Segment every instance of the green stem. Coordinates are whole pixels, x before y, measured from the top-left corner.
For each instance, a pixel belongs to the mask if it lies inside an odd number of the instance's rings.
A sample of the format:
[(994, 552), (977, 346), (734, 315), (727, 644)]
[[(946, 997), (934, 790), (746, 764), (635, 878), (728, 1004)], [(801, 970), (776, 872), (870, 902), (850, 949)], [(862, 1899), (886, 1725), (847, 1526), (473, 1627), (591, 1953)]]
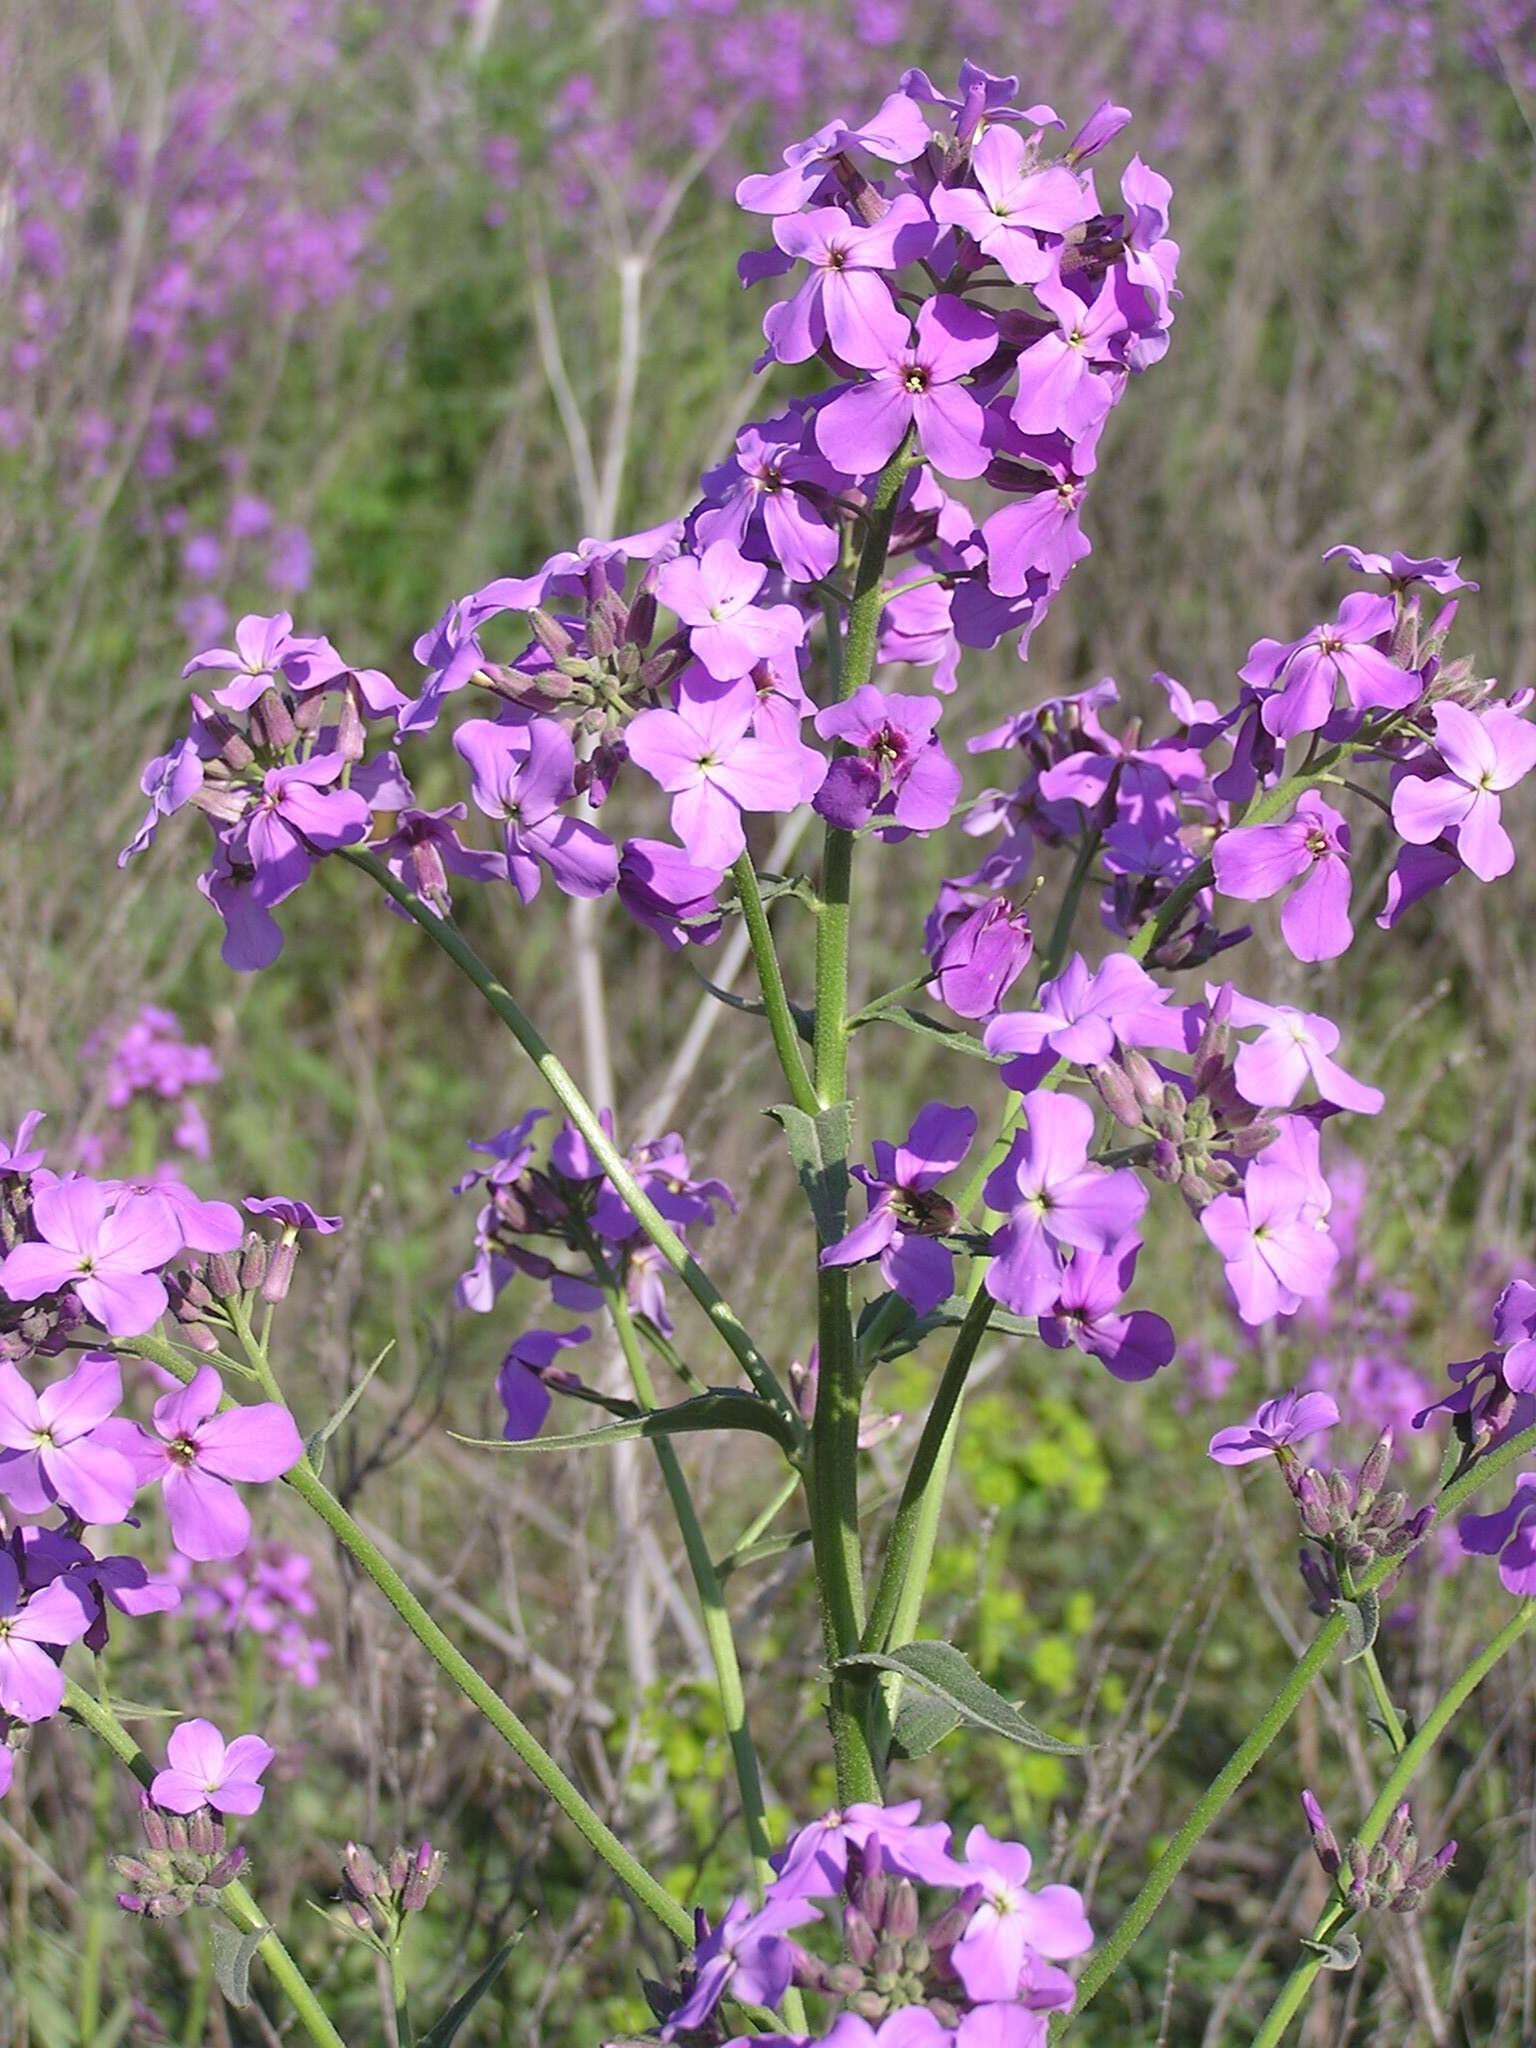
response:
[(754, 1546), (799, 1489), (801, 1482), (799, 1473), (791, 1473), (778, 1487), (765, 1505), (749, 1522), (716, 1567), (718, 1573), (723, 1577), (736, 1567), (745, 1553)]
[[(664, 1438), (656, 1438), (653, 1446), (683, 1542), (700, 1604), (705, 1635), (715, 1671), (723, 1719), (741, 1798), (743, 1819), (757, 1884), (764, 1888), (772, 1879), (769, 1838), (759, 1763), (749, 1729), (744, 1689), (728, 1608), (675, 1448)], [(604, 1296), (641, 1408), (655, 1409), (656, 1397), (638, 1333), (622, 1290), (610, 1277), (602, 1282)], [(594, 1268), (603, 1274), (608, 1270), (594, 1256)]]
[[(1450, 1686), (1403, 1749), (1358, 1832), (1358, 1842), (1367, 1852), (1375, 1845), (1418, 1770), (1456, 1714), (1497, 1663), (1536, 1620), (1536, 1601), (1526, 1601), (1478, 1656)], [(1306, 1952), (1297, 1963), (1253, 2040), (1252, 2048), (1278, 2048), (1323, 1963), (1321, 1958)], [(1333, 1904), (1320, 1916), (1313, 1939), (1320, 1940), (1337, 1927), (1341, 1909)]]
[[(818, 1391), (812, 1427), (808, 1500), (827, 1661), (835, 1671), (830, 1683), (829, 1718), (840, 1804), (878, 1801), (880, 1794), (868, 1727), (869, 1684), (835, 1672), (837, 1663), (857, 1647), (865, 1621), (858, 1489), (858, 1436), (861, 1396), (846, 1267), (818, 1269)], [(825, 835), (816, 948), (814, 1054), (814, 1089), (820, 1106), (838, 1104), (847, 1097), (847, 1012), (853, 833), (828, 825)], [(910, 430), (881, 472), (873, 492), (844, 635), (840, 638), (834, 605), (828, 607), (829, 668), (836, 698), (843, 701), (871, 680), (884, 597), (881, 588), (900, 491), (909, 463)], [(827, 1161), (834, 1172), (847, 1161)]]
[(958, 1428), (959, 1409), (967, 1379), (993, 1310), (992, 1298), (979, 1289), (954, 1340), (925, 1421), (886, 1540), (884, 1559), (864, 1635), (863, 1648), (883, 1652), (913, 1639), (932, 1556), (944, 1489)]
[[(693, 1946), (692, 1918), (633, 1856), (518, 1717), (455, 1646), (386, 1559), (303, 1459), (284, 1475), (285, 1481), (324, 1523), (377, 1588), (443, 1673), (512, 1749), (538, 1783), (635, 1898), (686, 1947)], [(185, 1382), (194, 1370), (174, 1347), (152, 1337), (138, 1337), (120, 1346), (167, 1368)]]
[(804, 1434), (800, 1417), (736, 1313), (641, 1187), (581, 1090), (507, 989), (491, 973), (453, 925), (438, 916), (399, 882), (368, 849), (348, 848), (339, 856), (369, 875), (423, 930), (476, 988), (529, 1057), (645, 1233), (702, 1308), (763, 1399), (778, 1412), (798, 1439)]
[(1138, 1895), (1107, 1941), (1095, 1954), (1079, 1981), (1071, 2024), (1110, 1979), (1152, 1917), (1190, 1853), (1284, 1727), (1315, 1677), (1323, 1670), (1344, 1635), (1344, 1620), (1341, 1612), (1324, 1623), (1263, 1716), (1199, 1800), (1160, 1857)]
[(414, 2036), (409, 2013), (407, 1978), (400, 1943), (398, 1939), (389, 1951), (389, 1962), (397, 2048), (414, 2048)]
[(1360, 1660), (1380, 1718), (1394, 1753), (1400, 1756), (1406, 1747), (1408, 1739), (1383, 1677), (1374, 1649), (1368, 1649)]
[[(1243, 1742), (1170, 1843), (1122, 1919), (1079, 1980), (1074, 2019), (1108, 1981), (1153, 1916), (1190, 1853), (1287, 1722), (1315, 1676), (1319, 1674), (1345, 1633), (1342, 1610), (1325, 1621), (1289, 1676), (1268, 1713)], [(1536, 1452), (1535, 1425), (1475, 1461), (1438, 1496), (1436, 1521), (1442, 1521), (1507, 1467)], [(1356, 1591), (1373, 1591), (1404, 1564), (1403, 1558), (1379, 1558), (1359, 1576)]]
[(789, 1005), (771, 930), (750, 853), (744, 850), (732, 868), (776, 1054), (794, 1105), (813, 1118), (821, 1106), (805, 1065), (798, 1034)]
[[(267, 1927), (256, 1949), (318, 2048), (347, 2048), (344, 2042), (325, 2012), (296, 1962), (275, 1932), (271, 1930), (250, 1894), (237, 1879), (222, 1888), (218, 1901), (226, 1916), (245, 1933)], [(125, 1764), (147, 1791), (155, 1774), (150, 1763), (114, 1714), (73, 1680), (65, 1678), (64, 1710), (90, 1730)]]

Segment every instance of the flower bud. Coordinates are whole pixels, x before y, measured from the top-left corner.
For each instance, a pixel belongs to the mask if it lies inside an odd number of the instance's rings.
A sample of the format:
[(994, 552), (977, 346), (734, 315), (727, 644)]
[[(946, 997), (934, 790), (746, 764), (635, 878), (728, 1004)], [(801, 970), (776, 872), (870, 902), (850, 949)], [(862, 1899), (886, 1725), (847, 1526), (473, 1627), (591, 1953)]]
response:
[(217, 1252), (210, 1255), (205, 1264), (205, 1276), (209, 1290), (216, 1299), (225, 1300), (235, 1297), (241, 1292), (235, 1262), (229, 1252)]
[(568, 631), (556, 618), (540, 607), (533, 607), (526, 615), (529, 628), (535, 641), (555, 661), (575, 653), (575, 643)]
[(259, 1288), (260, 1298), (269, 1305), (278, 1305), (286, 1299), (290, 1288), (296, 1253), (294, 1241), (285, 1234), (271, 1249), (267, 1262), (266, 1271)]
[(251, 709), (249, 716), (250, 732), (258, 747), (280, 754), (293, 747), (298, 737), (298, 730), (286, 705), (275, 690), (268, 689)]
[(844, 1945), (850, 1960), (865, 1969), (873, 1960), (878, 1946), (876, 1934), (869, 1921), (858, 1907), (849, 1905), (844, 1908), (843, 1919)]
[(889, 1938), (898, 1942), (910, 1941), (917, 1933), (920, 1922), (917, 1896), (912, 1883), (903, 1877), (895, 1887), (886, 1912), (885, 1931)]
[(839, 1997), (847, 1998), (864, 1988), (864, 1979), (862, 1971), (856, 1963), (845, 1962), (823, 1969), (818, 1966), (817, 1973), (818, 1981), (806, 1983), (806, 1988), (819, 1989), (824, 1985), (827, 1992)]
[(1342, 1861), (1337, 1841), (1315, 1796), (1308, 1790), (1302, 1790), (1301, 1799), (1304, 1815), (1312, 1840), (1312, 1847), (1320, 1865), (1326, 1875), (1333, 1876), (1339, 1871)]
[(879, 1943), (873, 1959), (872, 1970), (874, 1982), (877, 1988), (888, 1991), (894, 1989), (900, 1978), (902, 1962), (902, 1946), (886, 1938)]
[(1123, 1069), (1111, 1062), (1089, 1068), (1089, 1078), (1104, 1104), (1119, 1123), (1133, 1129), (1140, 1128), (1142, 1120), (1141, 1106), (1135, 1090)]
[(155, 1850), (165, 1850), (168, 1846), (168, 1836), (163, 1815), (151, 1800), (146, 1790), (139, 1794), (141, 1827), (149, 1847)]
[(433, 1852), (428, 1841), (423, 1841), (419, 1846), (409, 1875), (401, 1892), (401, 1909), (408, 1913), (421, 1911), (440, 1881), (445, 1863), (443, 1855), (439, 1852)]
[(1394, 1446), (1393, 1432), (1389, 1426), (1381, 1433), (1360, 1469), (1356, 1491), (1356, 1511), (1369, 1510), (1375, 1502), (1388, 1472)]
[(243, 1246), (239, 1271), (239, 1284), (242, 1291), (253, 1291), (259, 1288), (265, 1276), (267, 1260), (267, 1248), (265, 1240), (253, 1231), (247, 1237)]

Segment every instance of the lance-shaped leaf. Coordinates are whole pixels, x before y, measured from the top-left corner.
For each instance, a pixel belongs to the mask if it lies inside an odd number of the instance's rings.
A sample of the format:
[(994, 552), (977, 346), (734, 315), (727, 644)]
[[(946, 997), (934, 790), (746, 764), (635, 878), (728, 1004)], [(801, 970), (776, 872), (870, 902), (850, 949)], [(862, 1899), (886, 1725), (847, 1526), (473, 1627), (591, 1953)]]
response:
[(210, 1926), (211, 1961), (214, 1976), (225, 2000), (237, 2009), (244, 2009), (250, 2003), (249, 1984), (250, 1965), (262, 1941), (271, 1930), (265, 1925), (249, 1931), (242, 1930), (221, 1916), (213, 1920)]
[(907, 1644), (888, 1652), (859, 1652), (838, 1661), (838, 1672), (876, 1669), (893, 1672), (920, 1691), (946, 1703), (966, 1723), (984, 1729), (1022, 1747), (1057, 1754), (1075, 1754), (1082, 1746), (1052, 1735), (1034, 1725), (978, 1674), (960, 1650), (942, 1641), (926, 1640)]
[(980, 1038), (931, 1014), (899, 1003), (870, 1008), (852, 1021), (851, 1029), (861, 1029), (875, 1023), (891, 1023), (911, 1033), (937, 1041), (949, 1050), (993, 1064), (1000, 1064), (1012, 1056), (1005, 1053), (994, 1054), (987, 1049)]
[(851, 1105), (845, 1101), (826, 1108), (813, 1117), (788, 1103), (771, 1107), (765, 1113), (780, 1124), (786, 1135), (792, 1160), (824, 1245), (833, 1243), (845, 1233), (849, 1176), (847, 1163), (852, 1141)]
[(593, 1448), (637, 1438), (654, 1438), (693, 1433), (744, 1431), (768, 1435), (790, 1454), (797, 1450), (790, 1423), (758, 1396), (741, 1389), (715, 1389), (668, 1407), (638, 1413), (612, 1423), (572, 1433), (519, 1440), (485, 1439), (455, 1435), (456, 1440), (473, 1446), (523, 1453)]
[(417, 2048), (449, 2048), (475, 2007), (493, 1986), (522, 1936), (521, 1930), (506, 1941), (457, 2001), (424, 2033), (418, 2037)]

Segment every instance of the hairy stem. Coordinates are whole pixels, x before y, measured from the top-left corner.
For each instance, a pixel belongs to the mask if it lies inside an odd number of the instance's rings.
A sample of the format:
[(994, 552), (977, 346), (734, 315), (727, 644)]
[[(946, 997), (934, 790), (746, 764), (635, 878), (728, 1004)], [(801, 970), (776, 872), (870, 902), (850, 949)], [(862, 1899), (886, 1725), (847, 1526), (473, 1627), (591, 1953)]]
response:
[[(317, 2048), (346, 2048), (344, 2041), (324, 2011), (306, 1978), (278, 1935), (268, 1925), (250, 1893), (237, 1879), (221, 1888), (218, 1907), (244, 1933), (266, 1928), (256, 1949)], [(64, 1711), (92, 1731), (133, 1773), (147, 1792), (155, 1773), (148, 1760), (114, 1713), (73, 1680), (65, 1678)]]
[(790, 1009), (771, 930), (750, 853), (744, 850), (732, 867), (775, 1051), (794, 1105), (814, 1117), (821, 1105), (805, 1065), (798, 1034)]

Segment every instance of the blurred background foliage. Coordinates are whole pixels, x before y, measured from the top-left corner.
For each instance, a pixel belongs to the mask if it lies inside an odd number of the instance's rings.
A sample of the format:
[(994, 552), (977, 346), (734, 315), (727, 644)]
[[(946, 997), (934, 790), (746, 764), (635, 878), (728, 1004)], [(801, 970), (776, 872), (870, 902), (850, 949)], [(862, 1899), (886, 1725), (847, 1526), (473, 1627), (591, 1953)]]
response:
[[(1156, 668), (1225, 703), (1251, 640), (1300, 633), (1344, 587), (1318, 557), (1330, 542), (1457, 554), (1481, 584), (1457, 635), (1507, 687), (1536, 682), (1536, 13), (1527, 0), (1043, 0), (1024, 11), (981, 0), (623, 0), (579, 10), (507, 0), (19, 0), (0, 30), (0, 1111), (47, 1106), (59, 1142), (102, 1121), (102, 1062), (87, 1043), (157, 1001), (218, 1059), (207, 1192), (291, 1191), (350, 1217), (342, 1251), (318, 1253), (282, 1323), (286, 1372), (300, 1414), (319, 1420), (385, 1344), (393, 1351), (333, 1448), (336, 1484), (395, 1543), (464, 1641), (680, 1895), (718, 1907), (743, 1868), (713, 1694), (653, 1475), (644, 1465), (517, 1463), (450, 1440), (496, 1427), (491, 1372), (529, 1305), (514, 1288), (484, 1321), (450, 1310), (472, 1219), (447, 1193), (466, 1152), (535, 1098), (511, 1048), (352, 875), (323, 872), (288, 910), (281, 965), (238, 983), (221, 968), (187, 830), (119, 873), (141, 766), (181, 717), (180, 664), (246, 609), (277, 609), (411, 686), (413, 641), (454, 597), (572, 543), (606, 493), (618, 532), (674, 516), (741, 421), (779, 408), (751, 375), (761, 309), (733, 273), (759, 228), (729, 203), (734, 180), (837, 111), (861, 119), (913, 62), (947, 79), (962, 55), (1016, 72), (1072, 126), (1106, 93), (1136, 110), (1129, 141), (1173, 180), (1183, 295), (1169, 358), (1116, 410), (1084, 516), (1095, 547), (1019, 668), (1010, 654), (969, 659), (945, 726), (974, 733), (1027, 702), (1113, 674), (1133, 704)], [(957, 1739), (903, 1782), (1027, 1838), (1109, 1926), (1181, 1815), (1274, 1690), (1306, 1628), (1286, 1507), (1269, 1472), (1238, 1484), (1202, 1460), (1209, 1431), (1306, 1375), (1341, 1391), (1358, 1457), (1386, 1407), (1403, 1420), (1483, 1338), (1493, 1293), (1530, 1251), (1534, 845), (1526, 811), (1516, 875), (1485, 897), (1465, 882), (1319, 974), (1262, 943), (1240, 965), (1244, 987), (1336, 1016), (1354, 1069), (1388, 1089), (1388, 1111), (1358, 1142), (1369, 1170), (1351, 1281), (1327, 1318), (1250, 1340), (1229, 1320), (1212, 1258), (1167, 1206), (1139, 1285), (1188, 1341), (1154, 1385), (1122, 1388), (1081, 1359), (1000, 1342), (981, 1361), (928, 1615), (1033, 1714), (1093, 1742), (1083, 1766)], [(431, 1833), (452, 1861), (414, 1956), (428, 2015), (514, 1925), (528, 1931), (479, 2026), (484, 2040), (590, 2043), (644, 2023), (635, 1978), (667, 1958), (333, 1556), (276, 1501), (269, 1530), (309, 1552), (329, 1656), (309, 1687), (177, 1616), (139, 1624), (115, 1678), (136, 1699), (230, 1709), (281, 1747), (272, 1797), (248, 1831), (261, 1895), (356, 2041), (380, 2039), (371, 1966), (307, 1909), (333, 1895), (340, 1841)], [(124, 1787), (58, 1726), (35, 1742), (7, 1807), (0, 2008), (16, 2042), (270, 2039), (211, 1990), (196, 1921), (146, 1933), (116, 1916), (100, 1844), (129, 1845)], [(1433, 1905), (1320, 1997), (1307, 2040), (1516, 2042), (1534, 2026), (1526, 1882), (1534, 1817), (1530, 1669), (1511, 1659), (1422, 1788), (1421, 1834), (1464, 1845)], [(1084, 2048), (1245, 2039), (1319, 1894), (1297, 1819), (1301, 1782), (1358, 1813), (1381, 1762), (1350, 1672), (1335, 1673), (1194, 1862), (1129, 1969), (1082, 2025)], [(743, 1203), (706, 1246), (776, 1360), (802, 1355), (812, 1328), (792, 1189), (773, 1129), (739, 1110), (774, 1087), (758, 1028), (719, 1010), (676, 1110), (697, 1169), (725, 1176)], [(787, 1828), (831, 1799), (805, 1552), (796, 1548), (731, 1580), (777, 1821)], [(689, 972), (615, 915), (602, 925), (621, 1132), (639, 1138), (701, 996)], [(1497, 1589), (1438, 1555), (1404, 1587), (1383, 1652), (1398, 1697), (1419, 1712), (1493, 1623)], [(918, 842), (868, 855), (857, 973), (866, 994), (909, 977), (920, 914), (968, 850)], [(562, 908), (471, 900), (465, 921), (557, 1043), (580, 1042)], [(986, 1072), (942, 1073), (927, 1041), (868, 1035), (856, 1079), (862, 1135), (897, 1134), (925, 1095), (986, 1100)], [(756, 1451), (688, 1455), (720, 1552), (773, 1479)], [(882, 1374), (871, 1398), (916, 1422), (933, 1366), (926, 1352)], [(147, 1170), (165, 1132), (136, 1112), (118, 1155)], [(443, 750), (414, 764), (424, 803), (458, 794)], [(900, 1436), (870, 1457), (871, 1502), (898, 1484)], [(1424, 1485), (1438, 1449), (1409, 1441), (1402, 1483)], [(1356, 875), (1387, 864), (1364, 825)]]

